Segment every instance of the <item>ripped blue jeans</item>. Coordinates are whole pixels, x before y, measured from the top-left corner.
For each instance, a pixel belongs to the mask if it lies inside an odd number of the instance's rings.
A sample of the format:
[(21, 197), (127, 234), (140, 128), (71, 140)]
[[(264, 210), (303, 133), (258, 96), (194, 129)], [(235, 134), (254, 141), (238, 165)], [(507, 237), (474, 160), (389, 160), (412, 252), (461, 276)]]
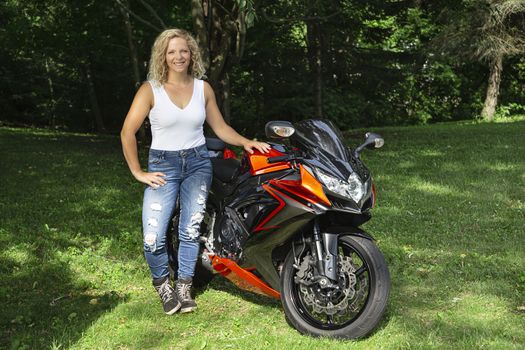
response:
[(177, 151), (166, 151), (149, 149), (148, 172), (161, 172), (165, 174), (166, 184), (155, 189), (149, 186), (145, 189), (142, 215), (144, 242), (144, 251), (153, 279), (163, 278), (169, 274), (166, 238), (172, 216), (176, 205), (177, 197), (179, 197), (180, 211), (178, 234), (179, 239), (178, 260), (178, 278), (189, 278), (193, 277), (199, 250), (200, 225), (204, 216), (205, 206), (212, 179), (212, 167), (206, 146), (202, 145), (195, 148)]

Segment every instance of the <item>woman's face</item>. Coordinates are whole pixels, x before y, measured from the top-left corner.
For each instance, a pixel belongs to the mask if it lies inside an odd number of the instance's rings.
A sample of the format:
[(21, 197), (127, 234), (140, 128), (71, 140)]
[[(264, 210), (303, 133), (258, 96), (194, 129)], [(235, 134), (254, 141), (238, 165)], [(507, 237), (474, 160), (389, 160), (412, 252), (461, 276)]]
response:
[(187, 72), (191, 61), (191, 53), (189, 48), (185, 39), (176, 37), (177, 38), (173, 38), (169, 41), (166, 53), (166, 62), (169, 69), (179, 73)]

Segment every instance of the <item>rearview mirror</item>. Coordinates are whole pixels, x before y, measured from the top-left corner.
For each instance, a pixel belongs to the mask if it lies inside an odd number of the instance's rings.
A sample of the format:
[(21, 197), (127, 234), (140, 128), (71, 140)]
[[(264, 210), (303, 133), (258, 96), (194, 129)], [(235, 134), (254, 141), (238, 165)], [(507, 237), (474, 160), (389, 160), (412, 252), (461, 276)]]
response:
[(384, 139), (378, 134), (370, 132), (365, 133), (365, 139), (364, 143), (357, 147), (354, 152), (354, 156), (359, 159), (360, 154), (364, 148), (374, 149), (377, 148), (381, 148), (384, 144)]
[(266, 124), (265, 129), (265, 133), (268, 138), (274, 138), (280, 139), (289, 137), (295, 132), (295, 128), (293, 127), (292, 123), (285, 121), (271, 121)]

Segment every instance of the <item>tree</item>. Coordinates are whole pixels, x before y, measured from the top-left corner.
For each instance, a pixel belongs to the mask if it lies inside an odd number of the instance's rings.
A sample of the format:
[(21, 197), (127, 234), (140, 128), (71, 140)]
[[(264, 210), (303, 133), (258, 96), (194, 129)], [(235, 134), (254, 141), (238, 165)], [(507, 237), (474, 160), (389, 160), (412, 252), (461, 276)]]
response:
[(493, 120), (498, 100), (503, 71), (503, 62), (506, 57), (524, 53), (525, 49), (525, 0), (470, 0), (452, 6), (445, 10), (442, 15), (447, 19), (443, 30), (436, 40), (439, 48), (461, 59), (474, 60), (489, 65), (489, 74), (485, 100), (481, 115), (485, 119), (489, 121)]
[[(281, 24), (287, 24), (291, 29), (295, 24), (304, 27), (304, 38), (308, 67), (313, 88), (314, 111), (313, 115), (317, 118), (323, 117), (323, 60), (323, 52), (327, 51), (327, 45), (325, 37), (324, 27), (329, 20), (334, 18), (339, 15), (341, 11), (340, 4), (336, 2), (317, 1), (299, 2), (292, 2), (282, 4), (276, 7), (286, 8), (292, 6), (293, 11), (286, 11), (287, 15), (276, 15), (275, 8), (268, 6), (268, 10), (263, 8), (261, 11), (265, 20), (269, 22)], [(274, 11), (270, 15), (268, 11)]]
[(506, 1), (489, 1), (489, 8), (484, 25), (481, 29), (484, 40), (480, 41), (479, 46), (476, 51), (476, 55), (480, 60), (488, 62), (490, 70), (486, 96), (484, 107), (481, 114), (484, 119), (491, 121), (493, 120), (495, 111), (497, 104), (503, 70), (503, 61), (504, 57), (520, 54), (525, 52), (525, 1), (521, 0), (510, 0)]
[(230, 80), (230, 72), (233, 66), (238, 65), (244, 53), (247, 29), (253, 25), (255, 18), (255, 0), (214, 0), (191, 0), (191, 11), (194, 29), (208, 75), (208, 80), (217, 93), (217, 100), (226, 121), (229, 122), (231, 118), (230, 111), (230, 97), (231, 93)]
[[(140, 87), (142, 74), (141, 75), (140, 69), (138, 53), (136, 47), (135, 39), (133, 33), (133, 26), (130, 17), (129, 2), (126, 0), (121, 1), (117, 2), (123, 20), (127, 38), (129, 51), (129, 54), (132, 67), (134, 84), (136, 91)], [(145, 140), (146, 136), (145, 123), (143, 123), (139, 129), (138, 134), (139, 140)]]

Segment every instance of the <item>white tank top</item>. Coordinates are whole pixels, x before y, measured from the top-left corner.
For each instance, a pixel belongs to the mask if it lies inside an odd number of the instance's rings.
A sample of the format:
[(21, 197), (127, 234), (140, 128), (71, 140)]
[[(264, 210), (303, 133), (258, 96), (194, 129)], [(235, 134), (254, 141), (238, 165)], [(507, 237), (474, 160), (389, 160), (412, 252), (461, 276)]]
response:
[(203, 80), (194, 79), (193, 93), (189, 104), (182, 109), (172, 102), (163, 86), (155, 84), (153, 81), (149, 81), (153, 91), (154, 99), (154, 107), (150, 110), (149, 117), (151, 126), (152, 138), (151, 148), (159, 150), (175, 151), (197, 147), (205, 143), (203, 129), (203, 125), (206, 115), (205, 107), (204, 84)]

